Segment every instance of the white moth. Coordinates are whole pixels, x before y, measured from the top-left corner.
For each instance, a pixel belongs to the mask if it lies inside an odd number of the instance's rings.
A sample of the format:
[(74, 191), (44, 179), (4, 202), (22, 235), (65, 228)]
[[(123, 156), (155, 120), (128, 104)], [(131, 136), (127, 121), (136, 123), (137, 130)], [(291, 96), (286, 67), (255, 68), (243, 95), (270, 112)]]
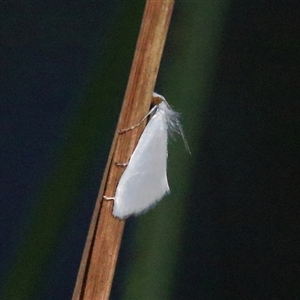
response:
[[(155, 105), (143, 120), (150, 114), (150, 119), (144, 130), (132, 155), (124, 172), (121, 177), (117, 187), (115, 197), (111, 198), (105, 197), (107, 199), (114, 199), (113, 216), (124, 219), (131, 215), (136, 215), (144, 212), (150, 208), (166, 194), (170, 192), (167, 176), (167, 158), (168, 154), (167, 147), (168, 135), (177, 132), (181, 135), (188, 151), (189, 149), (183, 133), (181, 125), (179, 121), (179, 114), (171, 109), (164, 97), (156, 93), (153, 93), (153, 98)], [(140, 123), (124, 131), (130, 130), (139, 125), (142, 121)]]

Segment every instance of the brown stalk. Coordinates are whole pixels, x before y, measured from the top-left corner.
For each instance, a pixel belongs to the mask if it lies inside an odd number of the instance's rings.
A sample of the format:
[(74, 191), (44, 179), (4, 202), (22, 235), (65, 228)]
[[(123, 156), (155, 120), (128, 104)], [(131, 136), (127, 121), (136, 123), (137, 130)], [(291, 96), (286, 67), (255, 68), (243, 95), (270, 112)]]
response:
[(103, 177), (91, 222), (81, 262), (74, 291), (72, 300), (100, 300), (109, 299), (110, 292), (125, 222), (112, 216), (113, 201), (103, 201), (103, 195), (114, 196), (116, 187), (124, 168), (116, 166), (115, 162), (128, 162), (146, 123), (120, 135), (118, 131), (136, 124), (145, 116), (149, 109), (160, 63), (172, 12), (174, 0), (147, 0), (128, 83), (116, 131)]

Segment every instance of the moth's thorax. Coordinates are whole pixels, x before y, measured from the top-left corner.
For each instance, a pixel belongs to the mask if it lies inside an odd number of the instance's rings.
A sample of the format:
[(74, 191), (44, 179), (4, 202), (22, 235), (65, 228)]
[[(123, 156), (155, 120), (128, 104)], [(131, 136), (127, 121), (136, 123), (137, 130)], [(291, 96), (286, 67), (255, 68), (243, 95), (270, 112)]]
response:
[(164, 97), (161, 95), (157, 93), (153, 92), (152, 101), (152, 105), (159, 105), (161, 102), (166, 101)]

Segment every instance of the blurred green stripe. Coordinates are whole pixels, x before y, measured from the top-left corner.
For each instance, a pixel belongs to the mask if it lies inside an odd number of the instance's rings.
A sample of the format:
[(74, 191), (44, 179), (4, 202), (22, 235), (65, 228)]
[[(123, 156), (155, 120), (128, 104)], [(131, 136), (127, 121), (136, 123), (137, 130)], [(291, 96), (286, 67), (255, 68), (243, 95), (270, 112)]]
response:
[[(105, 45), (105, 50), (101, 60), (101, 67), (94, 69), (95, 77), (80, 108), (72, 126), (68, 132), (66, 142), (62, 147), (61, 156), (57, 159), (58, 163), (49, 172), (49, 178), (40, 178), (45, 182), (40, 190), (34, 197), (35, 207), (24, 225), (29, 233), (24, 239), (17, 254), (13, 267), (7, 275), (0, 299), (17, 300), (28, 299), (32, 300), (39, 290), (41, 285), (47, 280), (44, 275), (49, 265), (55, 247), (60, 237), (60, 232), (70, 216), (70, 212), (80, 191), (84, 177), (90, 167), (98, 148), (105, 142), (112, 140), (112, 135), (109, 139), (106, 135), (107, 129), (107, 124), (111, 124), (112, 118), (117, 120), (117, 105), (113, 111), (112, 101), (116, 99), (116, 95), (123, 96), (125, 89), (132, 60), (144, 6), (144, 1), (140, 0), (132, 2), (122, 1), (118, 8), (120, 13), (111, 35)], [(120, 97), (118, 104), (122, 105)]]

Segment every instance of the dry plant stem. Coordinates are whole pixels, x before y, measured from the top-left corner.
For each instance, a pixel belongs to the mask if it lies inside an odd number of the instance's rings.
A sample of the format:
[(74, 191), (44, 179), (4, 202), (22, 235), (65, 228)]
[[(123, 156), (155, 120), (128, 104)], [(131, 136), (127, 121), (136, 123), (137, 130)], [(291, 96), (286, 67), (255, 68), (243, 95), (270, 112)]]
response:
[(113, 141), (106, 168), (102, 181), (91, 223), (74, 291), (72, 300), (96, 300), (109, 299), (110, 292), (124, 226), (124, 221), (117, 219), (112, 216), (113, 201), (102, 201), (104, 195), (110, 197), (114, 196), (117, 184), (124, 169), (114, 163), (127, 163), (137, 143), (145, 124), (137, 127), (133, 130), (121, 134), (117, 133), (124, 128), (129, 128), (140, 121), (148, 112), (160, 62), (174, 4), (174, 0), (147, 0), (133, 62), (116, 132)]

